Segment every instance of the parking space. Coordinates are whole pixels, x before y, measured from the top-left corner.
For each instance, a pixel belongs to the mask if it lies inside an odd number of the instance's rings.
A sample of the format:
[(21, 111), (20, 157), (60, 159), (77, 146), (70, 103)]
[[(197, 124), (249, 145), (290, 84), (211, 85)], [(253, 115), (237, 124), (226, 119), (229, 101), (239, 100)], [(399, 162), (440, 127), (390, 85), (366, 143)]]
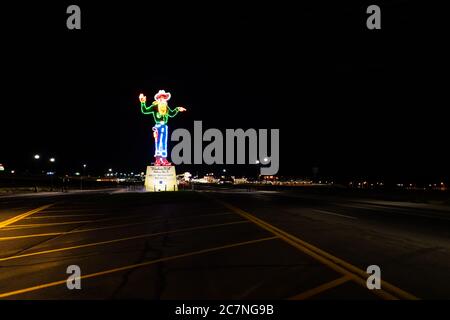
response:
[[(16, 299), (97, 299), (120, 298), (172, 299), (306, 299), (333, 296), (334, 291), (341, 297), (372, 299), (376, 296), (362, 285), (363, 277), (295, 239), (247, 212), (226, 202), (216, 199), (215, 195), (187, 192), (176, 194), (113, 194), (85, 198), (81, 195), (71, 201), (53, 204), (4, 227), (0, 232), (0, 247), (2, 254), (0, 258), (0, 298)], [(67, 269), (71, 264), (81, 268), (82, 290), (68, 290), (66, 285)], [(378, 298), (398, 298), (390, 293), (384, 292)]]

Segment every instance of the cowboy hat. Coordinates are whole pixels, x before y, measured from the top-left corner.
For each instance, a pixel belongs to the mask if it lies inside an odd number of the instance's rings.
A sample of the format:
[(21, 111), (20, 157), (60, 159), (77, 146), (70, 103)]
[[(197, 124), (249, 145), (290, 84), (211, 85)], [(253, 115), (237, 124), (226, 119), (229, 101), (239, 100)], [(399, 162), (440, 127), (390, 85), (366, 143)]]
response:
[(169, 100), (171, 98), (171, 94), (169, 92), (165, 92), (165, 90), (159, 90), (159, 91), (154, 97), (155, 100), (161, 99), (162, 98), (164, 100)]

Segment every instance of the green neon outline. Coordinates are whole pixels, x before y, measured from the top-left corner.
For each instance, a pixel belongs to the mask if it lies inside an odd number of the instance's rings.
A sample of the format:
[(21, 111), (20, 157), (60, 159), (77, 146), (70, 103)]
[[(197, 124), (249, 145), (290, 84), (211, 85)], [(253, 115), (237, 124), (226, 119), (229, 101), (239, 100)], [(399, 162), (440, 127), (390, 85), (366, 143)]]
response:
[(159, 124), (163, 121), (163, 124), (167, 124), (169, 116), (171, 118), (172, 118), (176, 116), (179, 112), (179, 108), (172, 109), (167, 105), (168, 112), (164, 115), (158, 112), (158, 104), (154, 102), (149, 106), (146, 105), (146, 102), (141, 102), (141, 110), (143, 114), (152, 114), (155, 122), (155, 124)]

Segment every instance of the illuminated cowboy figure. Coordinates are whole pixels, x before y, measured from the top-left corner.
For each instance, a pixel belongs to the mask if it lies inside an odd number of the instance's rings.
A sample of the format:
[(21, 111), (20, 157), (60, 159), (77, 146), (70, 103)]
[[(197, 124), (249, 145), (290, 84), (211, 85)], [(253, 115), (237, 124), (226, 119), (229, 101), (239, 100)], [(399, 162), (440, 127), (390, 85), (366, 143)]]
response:
[(169, 117), (174, 117), (180, 112), (186, 111), (186, 109), (182, 107), (178, 107), (174, 109), (170, 109), (167, 102), (171, 98), (171, 93), (160, 90), (154, 97), (155, 101), (149, 106), (146, 105), (146, 97), (141, 93), (139, 97), (141, 104), (141, 110), (143, 114), (152, 114), (155, 121), (155, 126), (152, 128), (155, 141), (155, 165), (169, 166), (172, 164), (167, 161), (167, 148), (168, 128), (167, 123)]

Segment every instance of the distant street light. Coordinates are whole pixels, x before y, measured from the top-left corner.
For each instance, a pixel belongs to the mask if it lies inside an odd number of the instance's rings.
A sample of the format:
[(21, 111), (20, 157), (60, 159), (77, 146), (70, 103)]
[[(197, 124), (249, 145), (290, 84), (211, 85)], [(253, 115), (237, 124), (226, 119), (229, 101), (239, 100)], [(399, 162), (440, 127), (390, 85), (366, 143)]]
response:
[(80, 190), (83, 190), (83, 177), (86, 176), (86, 170), (87, 164), (83, 164), (83, 175), (81, 176), (80, 183)]
[[(54, 187), (54, 181), (53, 177), (55, 173), (54, 171), (51, 171), (51, 191), (53, 191)], [(54, 157), (53, 157), (48, 160), (52, 163), (56, 163), (54, 162), (56, 161)], [(51, 170), (53, 169), (53, 166), (50, 167), (52, 167)]]
[(108, 169), (109, 172), (113, 172), (112, 171), (111, 167), (110, 169)]
[[(39, 154), (35, 154), (34, 157), (35, 160), (39, 160), (40, 159), (40, 155)], [(36, 181), (34, 184), (35, 193), (36, 192), (38, 191)], [(38, 172), (39, 174), (39, 168), (37, 168)]]
[(259, 165), (260, 165), (260, 161), (257, 159), (255, 162), (255, 164), (258, 166), (254, 167), (256, 168), (256, 180), (258, 180), (260, 176), (260, 169), (259, 171), (260, 166)]

